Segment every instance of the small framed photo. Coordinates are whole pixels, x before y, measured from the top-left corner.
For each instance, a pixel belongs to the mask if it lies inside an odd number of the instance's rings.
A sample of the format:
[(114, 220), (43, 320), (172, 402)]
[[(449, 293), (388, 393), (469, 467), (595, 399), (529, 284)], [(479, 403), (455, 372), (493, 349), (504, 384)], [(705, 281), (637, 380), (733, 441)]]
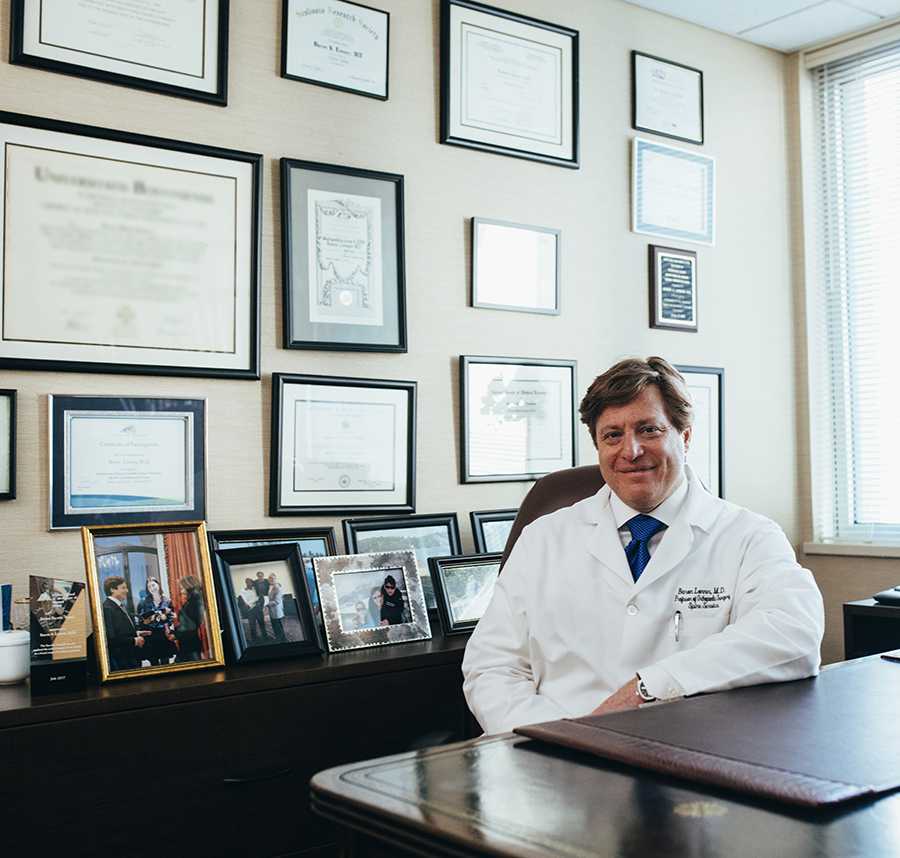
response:
[(346, 513), (401, 513), (414, 511), (416, 382), (344, 378), (273, 373), (270, 491), (270, 515), (324, 515)]
[(469, 0), (441, 0), (441, 142), (573, 168), (578, 168), (578, 103), (579, 33), (575, 30)]
[(225, 625), (232, 658), (237, 663), (321, 653), (324, 649), (304, 568), (304, 560), (296, 543), (271, 544), (242, 548), (220, 549), (214, 554)]
[(350, 351), (407, 352), (405, 289), (403, 175), (282, 158), (281, 163), (283, 295), (284, 348)]
[(102, 682), (225, 665), (204, 522), (183, 522), (176, 524), (139, 524), (83, 527), (81, 531), (97, 654)]
[(490, 603), (500, 568), (502, 556), (499, 552), (451, 557), (431, 558), (429, 562), (435, 589), (442, 626), (445, 635), (467, 633), (473, 630)]
[(164, 2), (145, 9), (139, 4), (124, 4), (116, 2), (48, 2), (44, 0), (11, 0), (11, 62), (51, 71), (225, 106), (227, 102), (227, 80), (229, 0), (205, 0), (201, 2)]
[(698, 317), (697, 252), (655, 245), (649, 245), (649, 258), (650, 326), (654, 328), (698, 332)]
[(704, 144), (703, 72), (698, 69), (637, 51), (632, 51), (632, 127), (637, 130), (696, 144)]
[(194, 520), (206, 518), (206, 399), (188, 399), (50, 394), (48, 398), (50, 460), (50, 529), (62, 529), (91, 525)]
[(693, 403), (694, 417), (691, 440), (686, 459), (687, 463), (707, 489), (713, 494), (724, 498), (724, 470), (723, 399), (724, 369), (720, 367), (685, 366), (680, 365), (675, 367), (684, 377)]
[(461, 544), (457, 517), (455, 513), (410, 515), (398, 518), (381, 518), (349, 519), (342, 522), (346, 549), (349, 554), (393, 551), (408, 548), (414, 552), (428, 609), (435, 608), (436, 604), (428, 563), (429, 557), (461, 554)]
[(518, 513), (518, 509), (504, 509), (485, 511), (470, 511), (470, 522), (477, 554), (496, 553), (503, 553), (513, 524)]
[(432, 636), (427, 609), (414, 553), (408, 550), (317, 558), (314, 562), (318, 589), (323, 611), (328, 649), (333, 652), (428, 639)]
[(0, 500), (11, 500), (16, 498), (16, 413), (17, 391), (12, 389), (0, 389)]
[(558, 315), (560, 311), (560, 230), (544, 227), (522, 225), (476, 217), (472, 219), (472, 307)]
[(282, 15), (282, 77), (384, 100), (388, 100), (390, 13), (346, 0), (329, 0), (328, 5), (312, 0), (283, 0)]
[(575, 420), (575, 361), (520, 358), (461, 356), (459, 369), (461, 413), (461, 481), (465, 483), (533, 480), (553, 471), (574, 466), (576, 451)]

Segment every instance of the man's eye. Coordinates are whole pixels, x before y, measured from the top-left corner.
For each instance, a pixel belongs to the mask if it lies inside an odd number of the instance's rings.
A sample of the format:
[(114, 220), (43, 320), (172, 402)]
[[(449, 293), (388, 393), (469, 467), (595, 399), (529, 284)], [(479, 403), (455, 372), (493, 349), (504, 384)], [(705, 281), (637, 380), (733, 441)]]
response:
[(655, 435), (659, 434), (662, 430), (658, 427), (654, 426), (646, 426), (641, 428), (642, 433), (646, 435)]
[(607, 432), (602, 435), (602, 440), (608, 442), (613, 442), (617, 440), (621, 437), (621, 432)]

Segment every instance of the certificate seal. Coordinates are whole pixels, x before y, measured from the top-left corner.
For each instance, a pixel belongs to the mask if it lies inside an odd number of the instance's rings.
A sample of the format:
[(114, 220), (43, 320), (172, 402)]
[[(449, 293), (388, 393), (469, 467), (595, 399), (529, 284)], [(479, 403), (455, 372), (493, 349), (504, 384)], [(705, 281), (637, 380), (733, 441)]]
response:
[(352, 482), (350, 477), (346, 474), (342, 474), (339, 478), (338, 482), (340, 488), (345, 489), (349, 488)]

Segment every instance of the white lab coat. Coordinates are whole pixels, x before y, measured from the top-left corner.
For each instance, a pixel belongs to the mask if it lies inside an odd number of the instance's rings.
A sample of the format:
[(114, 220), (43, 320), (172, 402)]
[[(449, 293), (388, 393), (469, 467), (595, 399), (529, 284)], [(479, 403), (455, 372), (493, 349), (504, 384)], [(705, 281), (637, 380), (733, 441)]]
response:
[[(608, 485), (591, 497), (538, 519), (523, 530), (497, 582), (491, 602), (468, 643), (463, 661), (464, 691), (469, 706), (487, 733), (503, 732), (524, 724), (586, 715), (639, 671), (650, 694), (663, 699), (766, 682), (797, 679), (817, 674), (824, 623), (822, 598), (810, 572), (800, 567), (784, 534), (773, 521), (710, 495), (687, 468), (689, 484), (685, 501), (638, 581), (634, 583), (613, 516)], [(680, 612), (678, 641), (675, 637), (676, 612)]]

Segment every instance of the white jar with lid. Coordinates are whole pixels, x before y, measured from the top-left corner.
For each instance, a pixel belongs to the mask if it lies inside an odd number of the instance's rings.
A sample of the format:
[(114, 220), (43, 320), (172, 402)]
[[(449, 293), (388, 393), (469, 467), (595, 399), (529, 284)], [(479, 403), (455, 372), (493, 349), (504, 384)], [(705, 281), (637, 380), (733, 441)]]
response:
[(30, 632), (22, 630), (0, 631), (0, 685), (8, 685), (22, 682), (28, 677), (30, 670)]

